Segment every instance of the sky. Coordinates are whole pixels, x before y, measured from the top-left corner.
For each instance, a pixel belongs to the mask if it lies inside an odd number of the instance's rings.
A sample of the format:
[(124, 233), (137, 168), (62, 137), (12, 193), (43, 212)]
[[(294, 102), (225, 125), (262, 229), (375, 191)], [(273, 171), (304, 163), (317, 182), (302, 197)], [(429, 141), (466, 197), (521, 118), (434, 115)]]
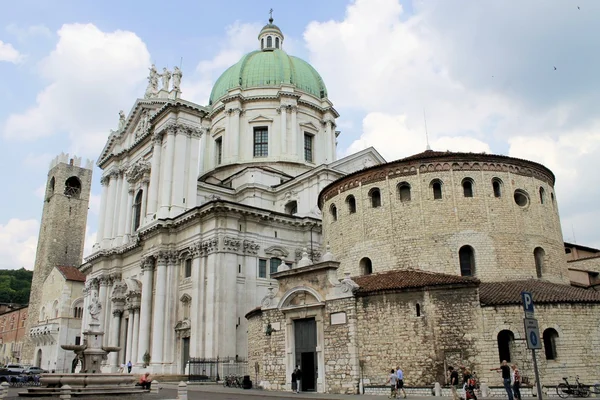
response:
[[(5, 188), (0, 199), (0, 269), (33, 268), (49, 162), (62, 152), (96, 161), (111, 129), (117, 129), (119, 109), (128, 113), (137, 98), (143, 97), (149, 65), (155, 62), (158, 68), (180, 65), (183, 71), (182, 97), (206, 106), (213, 83), (225, 69), (259, 46), (256, 36), (269, 17), (269, 8), (285, 36), (284, 50), (311, 63), (324, 79), (331, 100), (340, 114), (338, 152), (339, 158), (372, 145), (389, 161), (423, 151), (426, 146), (424, 115), (431, 147), (435, 150), (483, 152), (508, 155), (540, 162), (556, 173), (556, 193), (565, 241), (600, 248), (597, 223), (600, 219), (600, 115), (597, 110), (600, 99), (600, 22), (600, 2), (595, 0), (486, 0), (381, 0), (227, 1), (227, 6), (209, 1), (159, 1), (23, 0), (16, 2), (0, 0), (0, 168)], [(86, 255), (94, 244), (98, 221), (101, 170), (95, 166), (86, 237)]]

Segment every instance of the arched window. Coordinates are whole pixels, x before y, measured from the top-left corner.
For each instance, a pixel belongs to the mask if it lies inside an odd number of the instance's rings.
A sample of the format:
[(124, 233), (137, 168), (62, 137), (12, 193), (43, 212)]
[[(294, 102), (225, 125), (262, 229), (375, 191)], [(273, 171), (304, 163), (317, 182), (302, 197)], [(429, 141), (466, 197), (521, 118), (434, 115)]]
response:
[(419, 303), (417, 303), (416, 306), (416, 316), (419, 317), (421, 316), (421, 307)]
[(436, 179), (431, 182), (431, 186), (433, 193), (434, 200), (435, 199), (442, 199), (442, 185), (441, 181)]
[(493, 178), (492, 183), (494, 197), (499, 198), (502, 196), (502, 181), (498, 178)]
[(369, 193), (369, 194), (371, 201), (371, 205), (374, 209), (375, 208), (381, 207), (381, 194), (379, 189), (377, 188), (373, 188)]
[(278, 50), (279, 48), (280, 41), (279, 37), (276, 37), (275, 40), (275, 46)]
[(75, 198), (79, 198), (81, 191), (81, 183), (80, 181), (77, 177), (73, 176), (66, 180), (65, 185), (64, 194), (69, 197)]
[(553, 204), (555, 200), (555, 199), (554, 195), (551, 191), (551, 200)]
[(297, 214), (297, 201), (289, 201), (285, 206), (285, 213), (289, 215), (293, 215)]
[(547, 360), (555, 360), (557, 357), (556, 344), (556, 340), (559, 336), (556, 330), (552, 328), (547, 328), (543, 333), (543, 338), (545, 354)]
[(273, 37), (269, 36), (267, 38), (267, 48), (272, 48), (272, 38)]
[(368, 275), (373, 273), (372, 264), (371, 260), (369, 258), (365, 257), (366, 258), (361, 259), (359, 264), (360, 270), (361, 275)]
[(534, 249), (534, 255), (536, 271), (537, 278), (542, 278), (544, 270), (544, 264), (545, 252), (542, 247), (538, 247)]
[(188, 278), (191, 277), (192, 273), (192, 260), (193, 259), (189, 258), (185, 260), (184, 267), (184, 278)]
[(52, 317), (54, 318), (58, 318), (59, 309), (58, 305), (58, 301), (56, 300), (55, 300), (52, 307)]
[(264, 38), (261, 38), (261, 49), (264, 49)]
[(53, 195), (55, 190), (55, 179), (53, 176), (49, 182), (48, 189), (48, 193), (49, 195)]
[(402, 182), (398, 184), (398, 190), (399, 198), (401, 202), (407, 202), (411, 200), (411, 185), (406, 182)]
[(463, 193), (464, 197), (473, 197), (473, 180), (470, 178), (466, 178), (462, 180)]
[(543, 204), (545, 203), (545, 191), (543, 187), (540, 187), (539, 190), (540, 203)]
[(475, 276), (475, 263), (474, 250), (470, 245), (465, 245), (459, 249), (459, 256), (460, 268), (461, 276)]
[(135, 198), (133, 207), (134, 223), (133, 222), (134, 231), (138, 230), (140, 226), (141, 222), (141, 211), (142, 205), (143, 191), (139, 190)]
[(356, 201), (354, 196), (350, 195), (346, 197), (346, 202), (348, 206), (349, 213), (351, 214), (356, 213)]
[(514, 340), (514, 335), (512, 331), (508, 330), (503, 330), (498, 333), (497, 339), (499, 355), (499, 359), (501, 362), (505, 360), (508, 362), (511, 362), (511, 354), (513, 350)]
[(330, 212), (333, 221), (337, 221), (337, 209), (335, 205), (336, 204), (331, 204), (330, 208)]

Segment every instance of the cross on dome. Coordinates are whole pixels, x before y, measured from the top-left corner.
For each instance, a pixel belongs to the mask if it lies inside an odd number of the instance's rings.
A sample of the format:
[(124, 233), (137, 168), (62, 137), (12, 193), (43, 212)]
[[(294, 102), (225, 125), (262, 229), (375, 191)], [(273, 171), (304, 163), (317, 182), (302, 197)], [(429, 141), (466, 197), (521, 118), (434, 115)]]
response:
[(283, 42), (284, 36), (280, 29), (275, 25), (273, 23), (274, 20), (272, 15), (273, 9), (271, 8), (269, 12), (269, 23), (263, 27), (258, 36), (260, 48), (263, 51), (272, 51), (276, 49), (282, 49)]

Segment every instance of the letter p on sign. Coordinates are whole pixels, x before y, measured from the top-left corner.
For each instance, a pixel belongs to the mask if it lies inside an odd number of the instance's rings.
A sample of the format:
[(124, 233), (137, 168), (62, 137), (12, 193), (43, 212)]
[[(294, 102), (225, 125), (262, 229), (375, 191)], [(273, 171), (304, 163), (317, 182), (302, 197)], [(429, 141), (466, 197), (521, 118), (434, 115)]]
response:
[(522, 291), (521, 295), (523, 303), (523, 307), (525, 315), (525, 318), (534, 318), (534, 306), (532, 294), (529, 292)]

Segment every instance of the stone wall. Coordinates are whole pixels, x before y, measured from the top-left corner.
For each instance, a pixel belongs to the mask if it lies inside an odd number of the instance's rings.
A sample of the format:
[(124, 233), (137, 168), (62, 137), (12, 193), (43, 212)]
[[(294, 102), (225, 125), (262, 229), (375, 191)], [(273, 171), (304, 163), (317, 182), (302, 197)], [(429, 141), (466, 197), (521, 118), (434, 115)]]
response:
[[(579, 375), (583, 383), (595, 383), (600, 375), (600, 329), (598, 323), (598, 317), (600, 313), (600, 306), (591, 304), (561, 304), (557, 305), (536, 305), (535, 316), (538, 320), (541, 336), (547, 328), (554, 328), (559, 336), (555, 342), (557, 356), (555, 360), (546, 360), (545, 349), (537, 350), (537, 358), (541, 381), (543, 385), (551, 386), (559, 383), (563, 376)], [(488, 370), (499, 366), (499, 357), (497, 337), (499, 332), (505, 329), (513, 332), (515, 340), (512, 344), (511, 361), (519, 364), (522, 375), (528, 377), (533, 384), (534, 374), (531, 353), (526, 347), (523, 323), (523, 312), (521, 306), (501, 306), (496, 307), (482, 307), (483, 321), (480, 360), (483, 367), (478, 373), (481, 379), (492, 385), (500, 383), (499, 374)]]
[(248, 319), (248, 336), (249, 340), (248, 353), (248, 364), (251, 368), (258, 362), (259, 367), (258, 380), (255, 384), (261, 384), (265, 389), (272, 390), (288, 390), (292, 389), (285, 383), (291, 379), (286, 377), (286, 356), (285, 329), (279, 329), (271, 333), (271, 335), (266, 335), (265, 331), (268, 323), (282, 328), (285, 327), (285, 317), (281, 311), (275, 309), (273, 310), (267, 310), (257, 314)]
[(596, 272), (600, 272), (600, 257), (590, 257), (592, 258), (587, 258), (569, 261), (567, 264), (569, 268), (573, 268), (590, 271)]
[[(410, 386), (432, 385), (436, 381), (445, 383), (445, 370), (448, 365), (457, 365), (464, 362), (477, 365), (478, 297), (476, 288), (452, 289), (384, 294), (358, 298), (357, 305), (359, 348), (359, 358), (364, 363), (362, 374), (367, 385), (384, 384), (392, 368), (399, 366), (403, 369), (405, 376), (405, 383)], [(419, 303), (421, 316), (417, 316), (416, 307)]]
[[(467, 166), (440, 163), (439, 167), (416, 166), (397, 175), (393, 170), (393, 163), (372, 169), (370, 176), (364, 176), (359, 172), (340, 179), (322, 193), (324, 240), (341, 263), (340, 273), (349, 272), (354, 276), (361, 273), (359, 265), (363, 256), (371, 259), (374, 272), (410, 267), (441, 273), (460, 274), (458, 254), (460, 247), (470, 244), (475, 250), (476, 276), (485, 281), (537, 277), (533, 252), (536, 247), (542, 247), (545, 252), (543, 277), (554, 282), (568, 283), (563, 242), (554, 190), (548, 177), (522, 175), (510, 171), (511, 165), (502, 164), (497, 170), (483, 170), (475, 164)], [(515, 189), (525, 190), (529, 196), (529, 206), (521, 207), (514, 202)], [(400, 201), (398, 183), (407, 182), (411, 188), (411, 201)], [(443, 199), (434, 200), (431, 182), (438, 178), (442, 183)], [(462, 182), (466, 177), (473, 180), (473, 197), (464, 197)], [(381, 207), (372, 208), (370, 192), (375, 188), (381, 191)], [(495, 197), (492, 182), (493, 178), (502, 180), (501, 197)], [(356, 212), (351, 213), (348, 203), (348, 196), (356, 198)], [(545, 189), (545, 202), (541, 204), (539, 188)], [(337, 219), (332, 215), (332, 204), (336, 207)]]
[[(353, 394), (357, 393), (358, 384), (360, 375), (358, 358), (357, 327), (358, 320), (357, 319), (356, 304), (354, 298), (348, 298), (327, 302), (326, 313), (324, 320), (324, 346), (326, 392), (331, 393), (336, 393)], [(341, 316), (340, 312), (345, 314), (346, 323), (341, 324), (332, 324), (332, 319), (331, 314)]]

